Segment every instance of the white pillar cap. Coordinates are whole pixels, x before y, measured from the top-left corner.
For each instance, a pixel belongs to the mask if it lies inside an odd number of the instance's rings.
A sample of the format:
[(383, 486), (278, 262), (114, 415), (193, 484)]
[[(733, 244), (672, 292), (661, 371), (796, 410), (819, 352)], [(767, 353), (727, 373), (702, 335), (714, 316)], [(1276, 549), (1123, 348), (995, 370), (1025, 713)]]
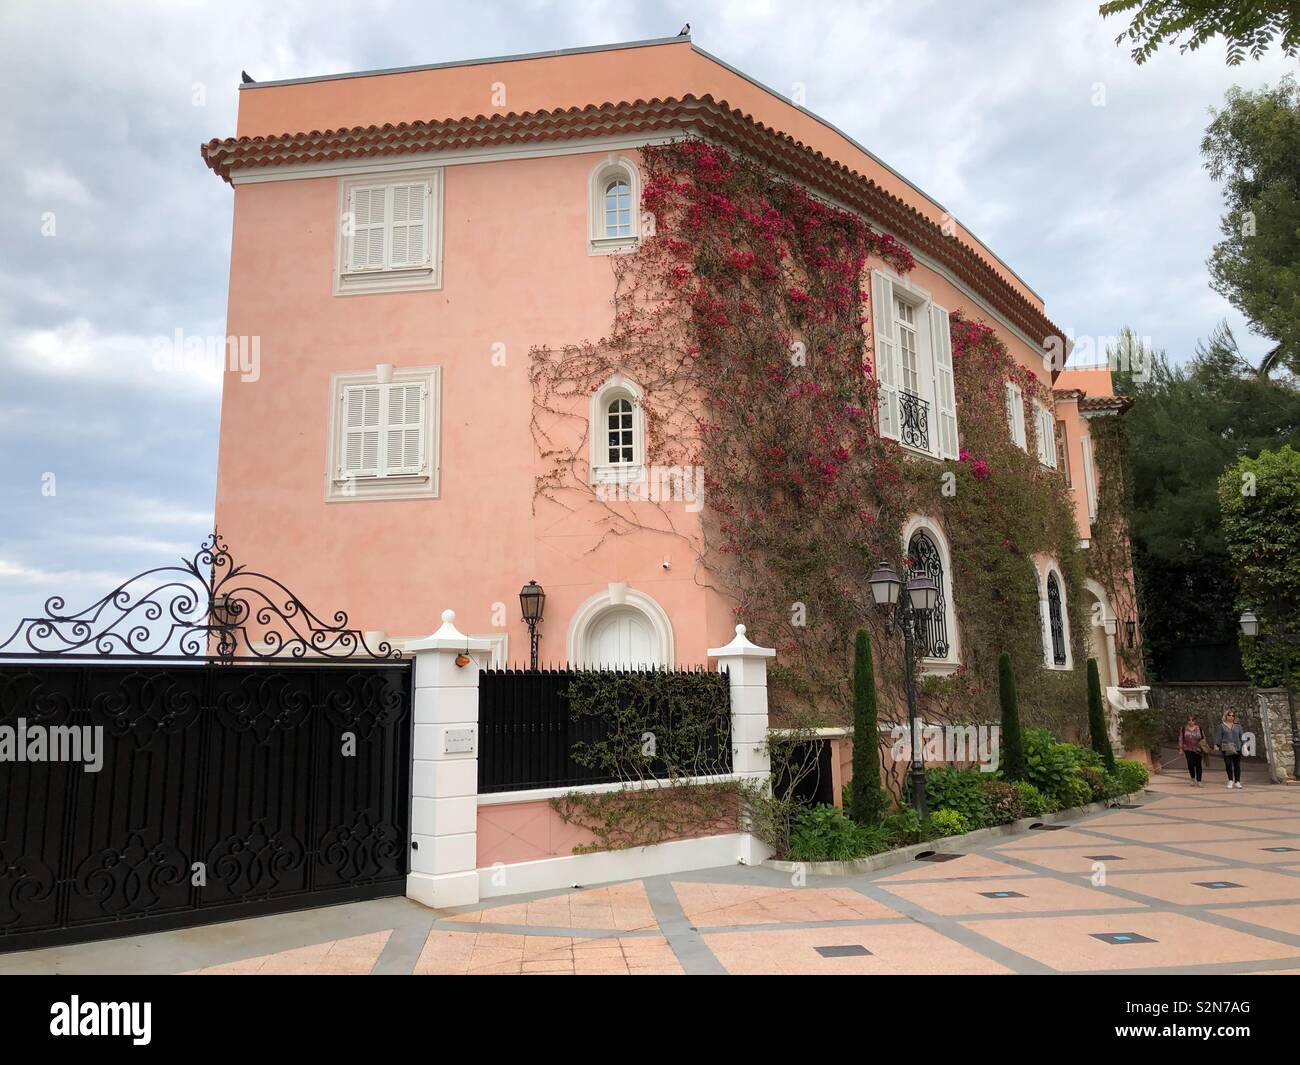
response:
[(459, 631), (455, 625), (455, 614), (453, 610), (447, 609), (442, 612), (442, 626), (428, 637), (419, 640), (407, 641), (404, 646), (407, 652), (430, 650), (485, 651), (490, 649), (492, 643), (486, 639), (469, 637)]
[(766, 648), (753, 644), (746, 636), (746, 626), (738, 623), (735, 627), (735, 636), (730, 643), (722, 647), (708, 649), (707, 653), (709, 657), (717, 658), (726, 657), (762, 658), (774, 658), (776, 654), (775, 648)]

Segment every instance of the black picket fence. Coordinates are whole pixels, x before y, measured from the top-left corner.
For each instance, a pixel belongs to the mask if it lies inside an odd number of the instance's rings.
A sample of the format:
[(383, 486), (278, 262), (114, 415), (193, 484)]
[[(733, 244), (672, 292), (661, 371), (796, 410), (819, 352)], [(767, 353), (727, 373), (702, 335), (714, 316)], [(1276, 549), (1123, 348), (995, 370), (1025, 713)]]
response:
[[(479, 673), (479, 793), (488, 793), (621, 782), (633, 779), (728, 773), (732, 770), (728, 675), (700, 670), (613, 671), (492, 669)], [(668, 757), (634, 761), (633, 772), (625, 759), (592, 758), (593, 750), (630, 750), (647, 731)], [(609, 705), (593, 707), (586, 699), (587, 712), (575, 712), (568, 695), (573, 687), (604, 679), (611, 694)], [(685, 701), (704, 693), (713, 710), (703, 715), (684, 712)], [(628, 713), (632, 700), (643, 699), (647, 691), (653, 695), (653, 704)]]

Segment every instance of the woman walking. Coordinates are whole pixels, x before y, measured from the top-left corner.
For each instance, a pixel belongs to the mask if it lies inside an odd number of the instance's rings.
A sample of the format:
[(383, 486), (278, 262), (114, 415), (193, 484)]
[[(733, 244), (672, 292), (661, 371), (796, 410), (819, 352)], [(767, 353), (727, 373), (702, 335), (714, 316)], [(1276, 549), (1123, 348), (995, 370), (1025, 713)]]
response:
[(1242, 789), (1240, 768), (1243, 737), (1242, 728), (1236, 721), (1234, 712), (1229, 711), (1223, 718), (1217, 732), (1215, 744), (1223, 755), (1228, 779), (1226, 787)]
[(1190, 713), (1180, 735), (1180, 748), (1185, 755), (1191, 786), (1196, 787), (1201, 786), (1202, 777), (1204, 736), (1195, 715)]

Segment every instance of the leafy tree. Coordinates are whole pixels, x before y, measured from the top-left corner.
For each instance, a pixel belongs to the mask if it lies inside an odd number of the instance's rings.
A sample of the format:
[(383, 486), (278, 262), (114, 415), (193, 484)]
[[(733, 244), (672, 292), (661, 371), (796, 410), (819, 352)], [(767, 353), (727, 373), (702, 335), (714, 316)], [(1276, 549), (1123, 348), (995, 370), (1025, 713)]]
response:
[(999, 655), (998, 664), (1001, 717), (1002, 769), (1005, 779), (1013, 781), (1023, 779), (1025, 772), (1025, 763), (1015, 678), (1010, 654), (1004, 652)]
[(885, 810), (885, 798), (880, 783), (880, 757), (878, 719), (874, 675), (869, 634), (861, 629), (857, 632), (854, 653), (853, 689), (853, 721), (854, 725), (853, 774), (849, 815), (852, 820), (863, 825), (879, 823)]
[(1273, 88), (1254, 93), (1235, 87), (1228, 91), (1225, 108), (1215, 112), (1201, 145), (1206, 167), (1213, 179), (1224, 183), (1226, 211), (1220, 224), (1224, 239), (1215, 246), (1209, 262), (1214, 288), (1249, 319), (1251, 331), (1277, 342), (1266, 361), (1265, 369), (1276, 363), (1300, 372), (1300, 85), (1289, 75)]
[(1111, 773), (1115, 772), (1115, 760), (1109, 737), (1097, 662), (1095, 658), (1088, 658), (1087, 665), (1088, 702), (1090, 742), (1092, 749), (1100, 755), (1106, 772)]
[(1129, 520), (1135, 569), (1145, 608), (1143, 618), (1144, 639), (1150, 665), (1158, 676), (1174, 650), (1191, 644), (1232, 643), (1236, 632), (1235, 594), (1217, 494), (1218, 480), (1224, 469), (1241, 457), (1291, 441), (1300, 443), (1300, 394), (1291, 378), (1270, 379), (1259, 375), (1240, 354), (1231, 331), (1223, 324), (1201, 345), (1189, 366), (1171, 366), (1163, 351), (1145, 352), (1131, 363), (1146, 366), (1145, 375), (1123, 370), (1114, 373), (1116, 391), (1135, 400), (1122, 420), (1125, 476), (1131, 491)]
[(1256, 685), (1271, 686), (1282, 680), (1282, 655), (1277, 637), (1300, 637), (1300, 453), (1286, 445), (1278, 450), (1263, 451), (1255, 458), (1244, 456), (1224, 472), (1219, 483), (1219, 500), (1222, 508), (1225, 539), (1238, 589), (1238, 607), (1251, 610), (1261, 619), (1261, 633), (1267, 638), (1260, 641), (1242, 640), (1243, 659)]
[(1228, 46), (1227, 63), (1237, 65), (1248, 55), (1257, 60), (1277, 36), (1286, 55), (1295, 55), (1300, 44), (1300, 22), (1294, 0), (1108, 0), (1099, 6), (1102, 17), (1133, 12), (1132, 20), (1127, 30), (1116, 38), (1117, 45), (1127, 38), (1135, 44), (1130, 53), (1136, 63), (1142, 64), (1164, 44), (1176, 42), (1187, 33), (1187, 39), (1179, 44), (1179, 52), (1194, 51), (1207, 41), (1217, 36), (1225, 36)]

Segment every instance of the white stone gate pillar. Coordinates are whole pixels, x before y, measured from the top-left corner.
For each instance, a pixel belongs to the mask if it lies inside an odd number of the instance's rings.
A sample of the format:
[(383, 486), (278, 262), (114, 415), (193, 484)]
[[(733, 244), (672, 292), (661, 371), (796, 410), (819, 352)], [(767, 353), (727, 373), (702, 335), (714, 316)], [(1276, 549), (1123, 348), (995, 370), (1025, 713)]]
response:
[[(479, 902), (477, 863), (478, 725), (479, 669), (491, 644), (486, 640), (469, 638), (456, 629), (454, 611), (444, 610), (441, 627), (427, 639), (408, 642), (405, 649), (415, 655), (411, 830), (412, 848), (406, 896), (436, 909)], [(461, 655), (470, 660), (458, 665)]]
[(767, 662), (775, 657), (775, 649), (760, 647), (747, 640), (745, 625), (737, 624), (733, 641), (722, 647), (709, 649), (706, 654), (717, 660), (717, 669), (729, 672), (733, 755), (733, 772), (745, 778), (754, 779), (767, 776), (771, 769), (770, 757), (767, 746), (768, 718), (767, 683)]

